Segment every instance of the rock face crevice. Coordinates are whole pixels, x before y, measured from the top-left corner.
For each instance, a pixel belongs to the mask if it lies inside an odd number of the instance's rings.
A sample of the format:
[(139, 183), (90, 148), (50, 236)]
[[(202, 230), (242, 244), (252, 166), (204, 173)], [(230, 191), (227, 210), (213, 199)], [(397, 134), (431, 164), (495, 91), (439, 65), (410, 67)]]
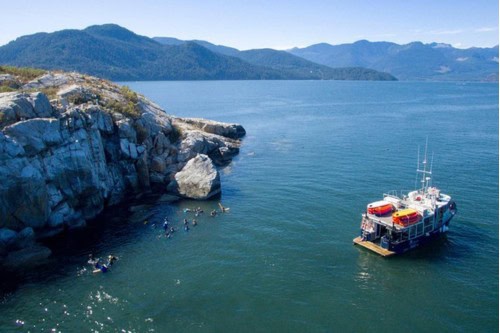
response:
[(39, 259), (40, 255), (26, 255), (31, 246), (36, 253), (48, 254), (33, 241), (40, 235), (55, 234), (67, 229), (81, 227), (107, 207), (121, 202), (127, 195), (151, 192), (160, 194), (169, 192), (186, 198), (205, 199), (220, 193), (220, 176), (217, 167), (229, 163), (239, 151), (240, 139), (246, 132), (240, 125), (193, 119), (173, 118), (158, 106), (145, 98), (109, 82), (76, 73), (48, 73), (23, 85), (19, 92), (0, 93), (0, 263), (16, 263), (16, 253), (25, 258)]

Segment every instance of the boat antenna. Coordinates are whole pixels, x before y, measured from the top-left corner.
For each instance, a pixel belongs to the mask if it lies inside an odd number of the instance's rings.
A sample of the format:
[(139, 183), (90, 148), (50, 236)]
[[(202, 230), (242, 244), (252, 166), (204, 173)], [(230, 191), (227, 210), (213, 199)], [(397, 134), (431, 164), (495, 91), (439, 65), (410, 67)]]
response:
[(427, 188), (428, 188), (429, 182), (431, 179), (430, 174), (431, 176), (431, 171), (427, 171), (427, 152), (428, 142), (428, 138), (427, 136), (426, 141), (425, 152), (422, 164), (423, 164), (423, 170), (418, 167), (417, 168), (417, 174), (422, 172), (421, 188), (422, 194), (426, 192)]
[[(431, 161), (429, 175), (432, 175), (433, 165), (434, 153), (433, 151), (431, 157)], [(432, 186), (432, 181), (431, 177), (428, 177), (430, 182), (429, 181), (429, 186)]]
[(417, 170), (415, 180), (414, 190), (415, 189), (416, 191), (417, 187), (418, 177), (418, 173), (420, 162), (420, 145), (418, 145), (417, 158)]

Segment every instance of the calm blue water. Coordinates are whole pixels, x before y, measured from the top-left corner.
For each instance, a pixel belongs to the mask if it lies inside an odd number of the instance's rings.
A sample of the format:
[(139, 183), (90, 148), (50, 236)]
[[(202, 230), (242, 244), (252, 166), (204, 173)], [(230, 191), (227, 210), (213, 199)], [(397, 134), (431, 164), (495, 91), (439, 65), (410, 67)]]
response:
[[(302, 81), (214, 81), (208, 82), (131, 82), (125, 83), (177, 116), (201, 117), (243, 124), (247, 131), (240, 154), (222, 173), (222, 202), (231, 209), (229, 213), (214, 219), (203, 215), (189, 233), (177, 232), (172, 239), (158, 238), (160, 231), (150, 226), (168, 216), (180, 227), (184, 208), (199, 206), (208, 211), (216, 207), (216, 201), (200, 202), (182, 201), (173, 205), (160, 205), (152, 208), (155, 214), (147, 223), (107, 222), (108, 226), (93, 227), (73, 237), (69, 245), (63, 241), (55, 255), (57, 264), (20, 277), (24, 282), (11, 288), (0, 305), (0, 331), (183, 332), (429, 332), (498, 332), (499, 231), (498, 180), (499, 161), (498, 84)], [(395, 189), (414, 189), (417, 147), (423, 147), (428, 136), (430, 151), (434, 152), (434, 184), (457, 200), (459, 211), (446, 238), (401, 257), (385, 259), (352, 245), (352, 240), (358, 233), (360, 215), (368, 202), (380, 200), (383, 192)], [(82, 270), (90, 250), (101, 256), (113, 253), (121, 258), (110, 273), (96, 276)], [(23, 320), (24, 326), (16, 327), (15, 320)]]

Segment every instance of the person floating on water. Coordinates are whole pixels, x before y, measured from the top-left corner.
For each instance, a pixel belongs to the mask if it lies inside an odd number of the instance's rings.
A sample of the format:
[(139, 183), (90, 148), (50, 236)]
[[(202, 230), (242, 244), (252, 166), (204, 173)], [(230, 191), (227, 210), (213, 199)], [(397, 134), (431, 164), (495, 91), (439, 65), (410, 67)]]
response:
[(106, 273), (108, 271), (108, 267), (104, 264), (98, 263), (95, 265), (95, 268), (93, 272), (93, 273), (97, 273), (101, 272)]
[(205, 212), (200, 208), (202, 207), (197, 207), (196, 210), (195, 216), (197, 217), (199, 216), (203, 213)]
[(218, 214), (217, 213), (215, 209), (211, 211), (210, 215), (213, 217), (214, 217)]
[(196, 219), (193, 219), (192, 224), (194, 226), (198, 225), (197, 224), (197, 223)]
[(94, 264), (93, 266), (94, 268), (93, 273), (106, 272), (107, 272), (107, 267), (106, 265), (101, 263), (100, 260), (101, 259), (97, 259)]
[(228, 207), (224, 207), (220, 202), (218, 204), (222, 213), (225, 213), (229, 211), (229, 208)]
[(188, 225), (188, 220), (186, 219), (184, 219), (183, 223), (184, 225)]
[(165, 231), (168, 230), (169, 226), (169, 223), (167, 218), (164, 222), (163, 227), (163, 228)]
[(108, 260), (106, 264), (102, 264), (100, 261), (100, 259), (95, 260), (94, 265), (93, 265), (95, 269), (94, 268), (93, 273), (97, 273), (102, 272), (104, 273), (108, 271), (108, 270), (114, 263), (118, 258), (112, 255), (108, 255)]
[(118, 258), (113, 255), (109, 255), (108, 258), (107, 267), (108, 265), (108, 267), (113, 265), (116, 260), (117, 262)]
[(188, 224), (186, 224), (184, 228), (184, 229), (186, 232), (190, 230), (188, 229), (190, 229)]

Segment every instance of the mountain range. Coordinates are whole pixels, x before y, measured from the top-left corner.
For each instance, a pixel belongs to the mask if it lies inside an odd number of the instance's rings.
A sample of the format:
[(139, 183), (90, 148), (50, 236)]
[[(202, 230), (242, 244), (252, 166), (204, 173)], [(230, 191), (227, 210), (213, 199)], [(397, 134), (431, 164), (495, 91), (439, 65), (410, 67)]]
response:
[(416, 42), (403, 45), (387, 42), (359, 41), (351, 44), (333, 45), (324, 43), (283, 51), (266, 48), (241, 51), (237, 49), (200, 40), (182, 40), (170, 37), (150, 37), (141, 36), (115, 24), (92, 26), (82, 30), (64, 30), (51, 33), (41, 33), (20, 37), (6, 45), (0, 47), (0, 64), (53, 69), (73, 70), (114, 80), (206, 80), (273, 79), (396, 80), (498, 81), (498, 47), (458, 49), (446, 44)]
[(161, 43), (154, 39), (138, 35), (116, 24), (95, 25), (82, 30), (64, 30), (51, 33), (39, 33), (18, 38), (0, 48), (0, 64), (52, 69), (72, 70), (114, 80), (177, 80), (274, 79), (327, 79), (350, 80), (396, 80), (393, 76), (370, 69), (362, 68), (343, 68), (335, 69), (309, 61), (286, 52), (268, 49), (261, 52), (257, 50), (242, 52), (249, 59), (215, 52), (204, 46), (210, 43), (188, 41), (184, 42)]
[(336, 66), (335, 68), (313, 62), (285, 51), (275, 50), (270, 48), (241, 51), (235, 48), (220, 45), (216, 45), (206, 41), (197, 40), (185, 41), (169, 37), (154, 37), (153, 39), (165, 45), (181, 45), (184, 43), (195, 43), (204, 47), (213, 52), (223, 55), (238, 58), (253, 65), (272, 69), (282, 73), (287, 73), (288, 77), (296, 79), (336, 79), (341, 80), (345, 79), (354, 80), (394, 80), (394, 76), (360, 66)]
[(403, 45), (387, 42), (371, 42), (363, 40), (351, 44), (333, 45), (324, 43), (312, 45), (305, 48), (296, 48), (289, 50), (290, 53), (317, 63), (333, 67), (358, 66), (370, 68), (390, 73), (401, 80), (427, 80), (494, 81), (498, 81), (499, 52), (498, 45), (491, 48), (480, 48), (458, 49), (448, 44), (436, 43), (424, 44), (420, 42), (415, 42)]
[[(498, 46), (490, 48), (477, 48), (461, 49), (455, 48), (448, 44), (438, 43), (424, 44), (420, 42), (415, 42), (403, 45), (389, 42), (370, 42), (363, 39), (354, 43), (337, 45), (332, 45), (325, 43), (316, 44), (303, 48), (295, 48), (285, 51), (288, 53), (310, 61), (317, 64), (321, 64), (333, 68), (353, 67), (364, 68), (369, 68), (390, 74), (401, 80), (464, 81), (498, 81), (498, 65), (499, 53)], [(214, 52), (226, 55), (235, 56), (252, 63), (254, 59), (262, 57), (269, 49), (242, 51), (230, 47), (212, 44), (206, 41), (192, 40)], [(168, 45), (180, 44), (187, 42), (175, 38), (167, 37), (154, 37), (158, 42)], [(279, 60), (278, 53), (274, 53), (274, 59), (267, 58), (268, 61)], [(259, 64), (266, 65), (265, 61)]]

